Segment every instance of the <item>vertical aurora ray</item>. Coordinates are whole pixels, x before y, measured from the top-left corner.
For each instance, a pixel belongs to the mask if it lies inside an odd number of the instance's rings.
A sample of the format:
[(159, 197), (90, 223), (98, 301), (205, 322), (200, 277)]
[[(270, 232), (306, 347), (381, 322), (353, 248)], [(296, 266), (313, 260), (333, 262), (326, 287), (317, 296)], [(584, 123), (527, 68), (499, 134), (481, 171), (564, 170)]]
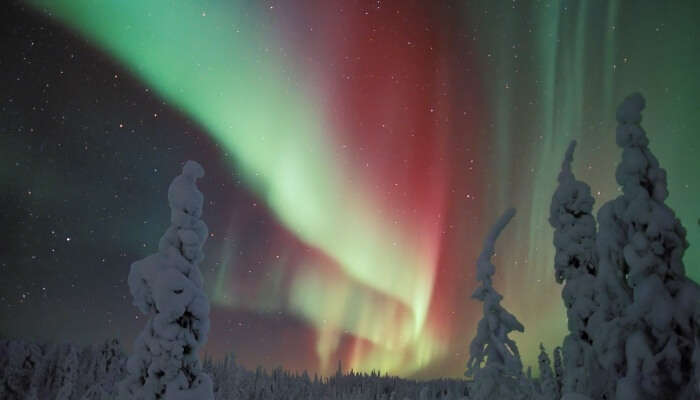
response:
[[(542, 147), (533, 149), (532, 155), (540, 153), (537, 159), (536, 174), (532, 176), (531, 205), (542, 205), (548, 203), (556, 186), (556, 176), (562, 152), (573, 138), (579, 140), (583, 132), (583, 89), (585, 72), (588, 66), (583, 62), (586, 38), (584, 30), (587, 10), (583, 1), (570, 11), (567, 19), (561, 21), (560, 13), (561, 3), (553, 2), (552, 7), (539, 17), (545, 20), (551, 18), (556, 21), (555, 28), (550, 31), (545, 29), (538, 45), (551, 51), (548, 64), (554, 68), (539, 77), (546, 82), (546, 91), (551, 90), (551, 96), (541, 113), (551, 123), (539, 132), (542, 137)], [(538, 250), (550, 247), (551, 238), (541, 234), (541, 227), (548, 218), (549, 212), (547, 207), (538, 206), (531, 208), (528, 258), (539, 277), (543, 278), (551, 274), (551, 254)]]
[(619, 4), (619, 0), (613, 0), (608, 3), (607, 18), (605, 28), (604, 43), (603, 45), (605, 53), (603, 61), (600, 66), (600, 72), (603, 76), (603, 109), (613, 109), (614, 105), (613, 95), (614, 85), (613, 85), (615, 58), (615, 34)]

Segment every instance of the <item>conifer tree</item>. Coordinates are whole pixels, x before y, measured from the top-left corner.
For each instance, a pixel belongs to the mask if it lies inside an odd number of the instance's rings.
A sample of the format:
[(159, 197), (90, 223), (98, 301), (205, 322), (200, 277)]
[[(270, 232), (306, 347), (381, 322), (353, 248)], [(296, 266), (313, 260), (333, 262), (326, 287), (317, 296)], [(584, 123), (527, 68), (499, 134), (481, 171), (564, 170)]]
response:
[(120, 387), (120, 394), (123, 399), (144, 400), (158, 399), (173, 400), (213, 400), (212, 380), (203, 372), (197, 351), (205, 343), (209, 329), (209, 303), (202, 286), (202, 277), (198, 265), (203, 258), (202, 247), (208, 235), (207, 225), (201, 220), (203, 197), (196, 185), (196, 180), (204, 175), (202, 167), (194, 161), (187, 161), (181, 174), (175, 178), (168, 189), (168, 199), (171, 211), (171, 225), (160, 240), (158, 252), (132, 264), (128, 280), (130, 290), (134, 298), (134, 304), (145, 314), (154, 313), (134, 344), (134, 350), (127, 363), (127, 377)]
[(55, 400), (69, 400), (74, 394), (77, 385), (78, 375), (78, 353), (76, 348), (72, 345), (67, 345), (64, 357), (60, 363), (59, 381), (60, 383), (58, 393)]
[(40, 347), (32, 343), (28, 343), (18, 340), (12, 340), (7, 343), (7, 347), (0, 353), (0, 398), (4, 400), (24, 400), (30, 392), (31, 378), (35, 368), (41, 364), (42, 352)]
[(558, 393), (562, 393), (564, 371), (562, 362), (561, 347), (557, 346), (554, 350), (554, 369), (555, 379), (557, 386)]
[(700, 304), (700, 291), (696, 283), (686, 277), (682, 256), (688, 246), (685, 230), (671, 208), (664, 203), (668, 195), (666, 173), (648, 147), (649, 142), (641, 123), (645, 100), (638, 92), (627, 97), (618, 108), (616, 142), (623, 150), (622, 159), (616, 170), (616, 180), (622, 188), (622, 195), (615, 199), (615, 214), (618, 220), (617, 231), (621, 233), (622, 257), (619, 261), (632, 295), (632, 300), (626, 307), (620, 320), (625, 340), (624, 368), (616, 389), (617, 400), (671, 398), (680, 399), (682, 393), (690, 399), (692, 353), (695, 347), (693, 314)]
[(543, 344), (540, 344), (540, 353), (538, 357), (538, 361), (540, 374), (540, 388), (544, 399), (553, 400), (559, 400), (560, 396), (555, 377), (549, 356), (546, 352)]
[(555, 264), (555, 278), (558, 283), (564, 283), (562, 294), (567, 313), (569, 334), (564, 338), (563, 351), (566, 374), (564, 378), (562, 391), (584, 394), (593, 394), (599, 386), (600, 370), (593, 349), (594, 334), (588, 323), (597, 306), (594, 296), (598, 266), (595, 257), (596, 222), (592, 214), (594, 200), (587, 184), (575, 178), (571, 167), (576, 141), (572, 141), (567, 150), (558, 179), (558, 186), (551, 201), (549, 223), (554, 228)]
[(524, 327), (513, 315), (502, 307), (500, 303), (502, 296), (493, 288), (492, 279), (495, 269), (490, 259), (495, 253), (495, 242), (498, 236), (515, 214), (515, 209), (509, 209), (503, 214), (492, 228), (484, 243), (483, 249), (477, 261), (477, 280), (482, 284), (472, 293), (472, 298), (482, 301), (483, 316), (478, 325), (477, 333), (470, 345), (470, 356), (465, 375), (474, 379), (471, 395), (473, 399), (516, 398), (523, 392), (523, 380), (522, 363), (516, 343), (507, 336), (510, 332), (515, 331), (524, 332)]
[(37, 354), (36, 362), (30, 374), (31, 378), (29, 390), (26, 396), (26, 400), (38, 400), (42, 398), (42, 393), (46, 385), (48, 376), (48, 367), (47, 358), (45, 352), (45, 346), (36, 346), (40, 350)]

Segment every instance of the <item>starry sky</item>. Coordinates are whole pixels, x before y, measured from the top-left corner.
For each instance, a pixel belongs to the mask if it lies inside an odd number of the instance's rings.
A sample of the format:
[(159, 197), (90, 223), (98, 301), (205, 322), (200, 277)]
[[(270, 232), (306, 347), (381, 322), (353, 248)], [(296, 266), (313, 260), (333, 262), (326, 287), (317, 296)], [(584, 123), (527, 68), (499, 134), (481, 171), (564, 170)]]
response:
[(462, 376), (481, 307), (470, 296), (475, 286), (475, 261), (490, 225), (508, 206), (519, 211), (497, 242), (495, 287), (504, 296), (503, 305), (525, 325), (525, 334), (513, 334), (526, 364), (535, 365), (540, 341), (551, 350), (566, 334), (566, 317), (553, 272), (552, 230), (546, 221), (559, 167), (569, 140), (578, 139), (574, 173), (591, 185), (597, 207), (618, 194), (613, 172), (620, 153), (614, 142), (614, 108), (629, 92), (640, 91), (648, 98), (643, 122), (653, 150), (669, 173), (670, 203), (686, 228), (691, 245), (684, 258), (688, 275), (700, 281), (700, 134), (700, 34), (698, 2), (564, 1), (206, 1), (31, 0), (10, 2), (0, 19), (0, 337), (93, 343), (117, 336), (128, 350), (146, 320), (132, 304), (126, 281), (130, 264), (154, 251), (169, 222), (166, 188), (188, 158), (200, 162), (207, 172), (198, 184), (206, 199), (203, 218), (211, 230), (201, 267), (212, 304), (212, 329), (205, 351), (216, 358), (232, 351), (243, 365), (332, 373), (341, 359), (345, 368), (423, 378)]

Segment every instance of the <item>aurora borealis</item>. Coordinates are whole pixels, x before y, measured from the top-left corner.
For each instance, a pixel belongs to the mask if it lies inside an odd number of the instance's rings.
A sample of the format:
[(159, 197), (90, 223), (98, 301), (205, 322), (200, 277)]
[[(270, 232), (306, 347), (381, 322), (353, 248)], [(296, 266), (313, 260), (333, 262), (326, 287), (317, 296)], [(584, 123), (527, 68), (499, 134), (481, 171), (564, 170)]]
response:
[[(552, 231), (546, 220), (563, 154), (571, 138), (579, 141), (574, 168), (578, 177), (591, 185), (598, 206), (617, 195), (613, 172), (620, 153), (614, 142), (614, 107), (628, 92), (641, 91), (649, 101), (643, 122), (653, 149), (669, 176), (670, 203), (688, 231), (687, 273), (700, 281), (699, 171), (700, 81), (696, 68), (700, 59), (700, 7), (694, 1), (663, 3), (546, 1), (391, 2), (371, 1), (222, 1), (188, 2), (159, 1), (33, 0), (33, 23), (66, 30), (75, 42), (87, 41), (92, 58), (107, 57), (112, 69), (105, 76), (131, 75), (130, 99), (146, 90), (158, 98), (165, 111), (128, 111), (159, 120), (132, 133), (141, 140), (111, 141), (106, 150), (132, 154), (154, 143), (209, 143), (195, 150), (180, 149), (178, 155), (199, 160), (207, 171), (201, 189), (205, 197), (204, 218), (211, 230), (202, 269), (212, 303), (212, 332), (206, 350), (216, 356), (232, 350), (244, 365), (304, 369), (330, 375), (340, 359), (346, 369), (386, 371), (406, 377), (462, 376), (480, 309), (469, 297), (475, 286), (475, 261), (491, 222), (511, 205), (519, 212), (497, 244), (495, 286), (504, 296), (503, 305), (525, 325), (525, 334), (514, 336), (526, 364), (535, 365), (539, 341), (550, 348), (560, 343), (566, 331), (565, 314), (553, 272)], [(138, 218), (123, 212), (120, 224), (131, 225), (123, 256), (109, 261), (113, 276), (125, 279), (129, 264), (146, 252), (140, 242), (158, 243), (158, 228), (140, 229)], [(166, 206), (164, 195), (147, 190), (134, 190), (125, 206), (152, 212)], [(171, 172), (184, 160), (156, 153), (123, 163)], [(34, 161), (36, 176), (51, 168), (40, 153), (25, 148), (33, 139), (20, 137), (7, 146)], [(151, 176), (134, 168), (129, 179), (141, 187), (166, 186), (173, 175)], [(82, 183), (93, 195), (113, 202), (110, 179), (100, 179), (100, 184)], [(10, 335), (37, 331), (36, 324), (8, 326), (5, 307), (0, 332)], [(26, 198), (27, 187), (1, 172), (12, 198)], [(16, 283), (31, 279), (23, 274), (2, 288), (4, 302), (17, 301)], [(18, 125), (29, 126), (31, 118), (6, 119), (3, 135), (15, 135)], [(100, 121), (72, 122), (73, 131), (102, 131)], [(29, 264), (30, 249), (12, 252), (11, 265)], [(101, 105), (102, 117), (115, 120), (109, 129), (130, 128)], [(66, 212), (59, 200), (40, 206), (50, 214)], [(63, 167), (108, 170), (98, 158), (84, 165)], [(133, 315), (135, 311), (126, 298), (113, 313)], [(0, 166), (8, 172), (18, 163), (9, 152)], [(114, 281), (109, 290), (127, 296), (127, 286)], [(51, 135), (53, 123), (48, 121), (36, 135)], [(76, 92), (92, 90), (76, 79)], [(119, 331), (127, 344), (136, 333)], [(94, 334), (110, 335), (104, 326)], [(64, 139), (82, 148), (81, 140)], [(16, 228), (29, 236), (26, 224)], [(55, 313), (68, 314), (68, 305)], [(46, 191), (49, 199), (61, 193)]]

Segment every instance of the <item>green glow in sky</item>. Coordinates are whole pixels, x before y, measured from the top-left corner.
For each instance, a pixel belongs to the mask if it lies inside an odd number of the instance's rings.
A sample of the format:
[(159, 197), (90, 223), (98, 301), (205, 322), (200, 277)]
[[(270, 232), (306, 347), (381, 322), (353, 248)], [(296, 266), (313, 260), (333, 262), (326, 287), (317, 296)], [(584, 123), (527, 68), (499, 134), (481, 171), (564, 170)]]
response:
[[(233, 157), (234, 167), (242, 173), (249, 188), (264, 200), (284, 225), (306, 243), (321, 250), (343, 269), (352, 297), (360, 298), (368, 292), (378, 291), (388, 298), (393, 307), (407, 307), (410, 324), (369, 326), (363, 319), (372, 314), (364, 310), (352, 321), (335, 321), (337, 326), (327, 328), (318, 317), (318, 303), (337, 304), (344, 301), (331, 292), (296, 291), (292, 304), (301, 317), (310, 319), (321, 332), (347, 330), (360, 336), (378, 337), (391, 335), (398, 328), (406, 346), (426, 340), (425, 321), (433, 284), (437, 241), (431, 238), (418, 242), (384, 222), (368, 190), (356, 182), (350, 182), (346, 173), (328, 157), (334, 147), (332, 132), (328, 132), (318, 106), (312, 102), (314, 95), (274, 39), (274, 27), (263, 18), (250, 17), (254, 10), (244, 2), (118, 1), (76, 0), (32, 1), (37, 8), (46, 11), (83, 35), (125, 65), (163, 98), (198, 122)], [(428, 358), (437, 355), (424, 352), (410, 360), (381, 361), (398, 373), (414, 371)], [(311, 275), (297, 283), (303, 287), (325, 287), (335, 281)], [(318, 356), (324, 360), (333, 349), (321, 342)], [(440, 346), (420, 344), (423, 350)]]

